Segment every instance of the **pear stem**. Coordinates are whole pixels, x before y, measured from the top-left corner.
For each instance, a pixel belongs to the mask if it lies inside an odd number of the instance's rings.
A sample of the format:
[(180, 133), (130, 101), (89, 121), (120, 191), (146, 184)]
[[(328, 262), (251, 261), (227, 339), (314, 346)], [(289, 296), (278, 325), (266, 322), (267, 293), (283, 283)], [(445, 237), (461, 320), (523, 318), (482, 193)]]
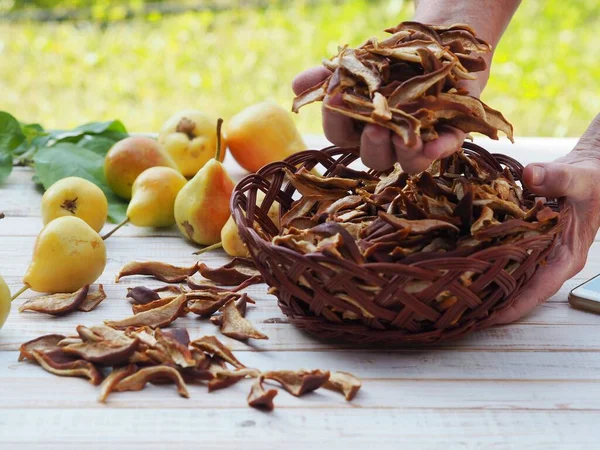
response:
[(198, 251), (193, 253), (194, 255), (198, 255), (214, 250), (218, 249), (223, 247), (223, 246), (222, 242), (221, 242), (205, 247), (202, 249)]
[(217, 146), (215, 158), (218, 161), (220, 161), (221, 151), (221, 138), (222, 140), (221, 131), (223, 122), (223, 118), (219, 118), (217, 124)]
[(112, 236), (116, 231), (128, 223), (129, 223), (130, 219), (128, 218), (127, 218), (124, 220), (116, 226), (113, 229), (103, 236), (102, 237), (103, 240), (105, 240)]
[(25, 285), (11, 297), (11, 302), (13, 301), (29, 289), (30, 289), (30, 287), (29, 285)]

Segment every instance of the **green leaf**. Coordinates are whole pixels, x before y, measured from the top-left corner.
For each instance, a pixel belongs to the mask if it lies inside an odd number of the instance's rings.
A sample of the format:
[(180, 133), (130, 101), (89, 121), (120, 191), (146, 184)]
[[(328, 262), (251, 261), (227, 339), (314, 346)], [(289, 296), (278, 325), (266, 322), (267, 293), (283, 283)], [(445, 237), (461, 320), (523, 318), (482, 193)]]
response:
[(13, 163), (12, 155), (0, 151), (0, 184), (9, 176), (12, 171)]
[(85, 136), (88, 135), (101, 136), (115, 140), (121, 140), (128, 136), (125, 126), (118, 119), (113, 121), (89, 123), (78, 127), (72, 130), (68, 131), (61, 130), (52, 132), (52, 138), (57, 142), (77, 142)]
[(103, 156), (104, 157), (108, 151), (117, 141), (101, 136), (90, 136), (86, 136), (77, 143), (77, 146), (89, 149)]
[(65, 177), (76, 176), (89, 180), (102, 189), (106, 196), (109, 204), (109, 219), (117, 224), (126, 218), (127, 201), (121, 199), (111, 190), (106, 181), (103, 168), (104, 164), (104, 156), (91, 149), (70, 143), (60, 143), (51, 147), (43, 148), (34, 157), (36, 174), (41, 184), (47, 189), (55, 182)]
[(50, 138), (50, 133), (44, 130), (42, 126), (38, 124), (25, 124), (21, 123), (21, 130), (25, 138), (21, 144), (13, 151), (13, 156), (20, 156), (28, 153), (27, 157), (31, 158), (36, 151), (40, 148), (47, 145), (47, 143)]
[(11, 174), (13, 162), (13, 152), (25, 140), (25, 136), (21, 130), (20, 123), (11, 115), (5, 112), (0, 111), (0, 184)]

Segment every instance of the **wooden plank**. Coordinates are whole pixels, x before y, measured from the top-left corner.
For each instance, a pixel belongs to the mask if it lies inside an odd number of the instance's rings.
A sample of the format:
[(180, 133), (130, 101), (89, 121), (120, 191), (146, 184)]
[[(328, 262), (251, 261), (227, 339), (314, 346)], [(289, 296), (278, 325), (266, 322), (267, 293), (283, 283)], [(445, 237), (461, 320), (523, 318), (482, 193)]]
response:
[(264, 449), (266, 445), (283, 445), (290, 449), (328, 446), (334, 448), (370, 448), (375, 441), (380, 448), (417, 447), (421, 449), (459, 448), (529, 448), (546, 450), (550, 448), (597, 448), (597, 438), (594, 432), (598, 415), (596, 411), (541, 411), (423, 410), (401, 409), (365, 410), (360, 408), (337, 410), (301, 409), (293, 411), (277, 410), (270, 414), (249, 410), (232, 410), (182, 409), (172, 416), (166, 414), (163, 409), (147, 409), (97, 410), (64, 409), (56, 416), (49, 410), (12, 409), (0, 411), (0, 421), (3, 431), (3, 443), (12, 449), (19, 445), (39, 445), (42, 441), (45, 448), (94, 448), (124, 445), (158, 449), (171, 448), (196, 448), (200, 442), (203, 448), (231, 448)]
[[(340, 394), (324, 389), (300, 398), (293, 397), (281, 389), (276, 399), (276, 407), (288, 409), (306, 408), (333, 409), (358, 408), (381, 409), (440, 409), (455, 408), (459, 410), (471, 409), (490, 410), (600, 410), (600, 381), (537, 381), (457, 380), (381, 380), (363, 379), (363, 389), (352, 402), (347, 402)], [(2, 409), (47, 409), (61, 410), (65, 408), (92, 409), (102, 409), (106, 406), (95, 401), (100, 390), (81, 379), (55, 377), (42, 371), (39, 367), (33, 367), (37, 376), (22, 377), (19, 371), (14, 378), (0, 378), (5, 392), (2, 401)], [(206, 385), (188, 385), (190, 399), (179, 398), (173, 385), (149, 386), (140, 392), (115, 393), (109, 397), (108, 407), (122, 409), (141, 408), (160, 408), (165, 410), (201, 408), (212, 409), (247, 409), (246, 399), (253, 380), (243, 380), (234, 386), (209, 394)]]
[[(475, 332), (460, 340), (426, 346), (426, 348), (450, 348), (463, 351), (486, 350), (539, 351), (578, 350), (600, 352), (600, 330), (597, 325), (540, 325), (516, 323)], [(338, 349), (355, 349), (361, 347), (351, 344), (321, 341), (287, 324), (263, 323), (256, 327), (268, 335), (270, 340), (251, 342), (250, 345), (224, 337), (221, 338), (232, 348), (239, 351), (285, 351)], [(79, 316), (75, 319), (65, 320), (49, 318), (18, 320), (12, 320), (6, 323), (2, 330), (1, 350), (16, 350), (21, 343), (47, 333), (73, 334), (77, 324), (92, 325), (102, 323)], [(212, 324), (192, 318), (181, 318), (176, 323), (176, 327), (186, 327), (194, 339), (204, 335), (216, 335), (222, 337)], [(415, 344), (398, 345), (399, 348), (418, 348), (423, 347)]]
[[(600, 336), (598, 325), (552, 325), (525, 323), (514, 324), (491, 328), (471, 334), (460, 340), (431, 345), (426, 348), (452, 348), (464, 351), (481, 350), (507, 350), (520, 351), (531, 350), (540, 351), (571, 350), (600, 351)], [(17, 315), (12, 315), (2, 329), (1, 350), (16, 350), (21, 343), (47, 333), (73, 334), (77, 325), (93, 325), (101, 323), (105, 319), (116, 319), (124, 317), (128, 314), (108, 318), (98, 310), (96, 313), (75, 313), (69, 317), (58, 318), (46, 317), (36, 313)], [(235, 350), (270, 351), (282, 351), (315, 350), (337, 348), (355, 349), (357, 345), (316, 340), (315, 337), (285, 323), (256, 323), (257, 328), (268, 335), (270, 340), (253, 342), (249, 345), (223, 336), (224, 341)], [(186, 328), (194, 338), (204, 335), (220, 335), (216, 327), (208, 321), (189, 316), (177, 320), (173, 326)], [(404, 344), (401, 348), (419, 347), (418, 345)]]
[[(279, 370), (283, 369), (296, 370), (300, 368), (350, 372), (364, 380), (436, 380), (441, 381), (445, 380), (532, 381), (598, 381), (598, 374), (600, 370), (600, 360), (596, 352), (574, 351), (535, 352), (495, 351), (481, 351), (461, 352), (451, 349), (357, 350), (350, 351), (326, 349), (317, 351), (263, 352), (235, 352), (239, 359), (245, 365), (263, 370)], [(59, 379), (31, 363), (17, 361), (18, 352), (0, 352), (0, 380), (29, 379), (45, 378), (55, 380)], [(5, 386), (3, 380), (0, 386)]]

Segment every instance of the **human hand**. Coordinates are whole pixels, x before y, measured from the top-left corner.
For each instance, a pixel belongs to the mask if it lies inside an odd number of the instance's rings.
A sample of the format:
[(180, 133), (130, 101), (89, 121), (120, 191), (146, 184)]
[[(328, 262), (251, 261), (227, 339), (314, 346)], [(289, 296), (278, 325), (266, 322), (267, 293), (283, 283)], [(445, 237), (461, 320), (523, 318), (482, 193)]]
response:
[[(367, 124), (360, 133), (357, 127), (356, 121), (326, 108), (325, 105), (342, 106), (341, 95), (328, 95), (323, 102), (322, 112), (323, 128), (327, 139), (335, 145), (342, 146), (360, 146), (360, 152), (363, 163), (374, 170), (386, 170), (393, 166), (394, 162), (399, 162), (405, 172), (419, 172), (427, 169), (434, 160), (445, 157), (459, 150), (465, 138), (465, 133), (455, 128), (447, 126), (439, 129), (439, 136), (436, 140), (424, 143), (418, 138), (416, 144), (412, 147), (407, 146), (402, 138), (388, 129), (372, 124)], [(300, 73), (293, 81), (293, 90), (297, 95), (325, 80), (332, 73), (324, 67), (316, 67)], [(469, 80), (458, 85), (468, 90), (471, 96), (479, 97), (480, 91), (479, 80)]]
[(551, 163), (537, 163), (528, 165), (525, 169), (523, 179), (526, 186), (537, 195), (548, 197), (565, 197), (563, 206), (571, 209), (569, 218), (559, 242), (547, 259), (547, 264), (539, 268), (525, 288), (515, 300), (512, 306), (501, 312), (491, 320), (493, 324), (504, 324), (512, 322), (526, 315), (537, 306), (543, 303), (557, 292), (565, 282), (583, 269), (589, 251), (600, 225), (600, 143), (600, 113), (571, 152), (567, 155)]

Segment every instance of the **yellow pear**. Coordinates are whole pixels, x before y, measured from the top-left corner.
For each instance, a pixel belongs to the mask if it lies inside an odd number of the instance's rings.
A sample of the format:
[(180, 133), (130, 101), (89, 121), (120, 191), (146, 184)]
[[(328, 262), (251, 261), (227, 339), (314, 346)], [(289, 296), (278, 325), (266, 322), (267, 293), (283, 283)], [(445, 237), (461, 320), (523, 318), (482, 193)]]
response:
[[(178, 170), (186, 177), (192, 177), (214, 156), (214, 152), (217, 142), (217, 137), (214, 126), (215, 118), (198, 110), (185, 110), (174, 115), (162, 127), (158, 140), (164, 147), (177, 166)], [(220, 156), (216, 159), (223, 161), (226, 149), (226, 140), (221, 139)]]
[(11, 306), (11, 294), (9, 288), (4, 280), (0, 275), (0, 329), (3, 326), (10, 312)]
[(207, 162), (181, 190), (177, 196), (174, 209), (176, 223), (184, 236), (193, 242), (203, 245), (211, 245), (219, 242), (221, 230), (229, 218), (229, 202), (235, 184), (219, 160), (220, 152), (220, 131), (223, 120), (219, 119), (217, 135), (218, 135), (216, 156)]
[[(242, 240), (238, 230), (238, 228), (232, 216), (231, 215), (221, 232), (221, 240), (223, 249), (229, 256), (236, 257), (248, 257), (249, 255), (248, 249)], [(268, 215), (276, 226), (279, 227), (279, 202), (275, 202), (269, 207)], [(257, 191), (257, 204), (262, 205), (265, 195), (262, 191)]]
[(84, 221), (76, 217), (65, 216), (55, 219), (43, 228), (36, 240), (31, 263), (23, 279), (25, 285), (38, 292), (57, 293), (71, 293), (88, 284), (94, 283), (102, 273), (106, 264), (106, 252), (105, 245), (101, 237)]
[(132, 224), (142, 227), (167, 227), (175, 224), (174, 209), (174, 204), (178, 193), (185, 185), (187, 181), (183, 175), (174, 169), (166, 167), (153, 167), (142, 172), (135, 181), (132, 188), (132, 198), (127, 210), (127, 217)]
[(56, 182), (43, 194), (41, 207), (42, 217), (44, 225), (59, 217), (68, 216), (73, 216), (81, 218), (92, 228), (97, 232), (101, 230), (106, 221), (108, 212), (108, 203), (106, 197), (100, 188), (93, 183), (85, 179), (77, 177), (67, 177)]

